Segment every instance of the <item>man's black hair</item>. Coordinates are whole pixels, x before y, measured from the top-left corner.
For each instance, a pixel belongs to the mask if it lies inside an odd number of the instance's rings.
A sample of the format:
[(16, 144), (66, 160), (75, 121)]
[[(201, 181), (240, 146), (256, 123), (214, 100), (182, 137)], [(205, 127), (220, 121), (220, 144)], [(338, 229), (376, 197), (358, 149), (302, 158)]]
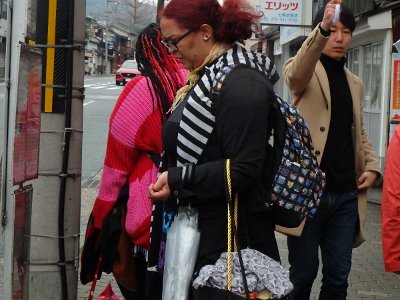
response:
[[(341, 4), (340, 20), (342, 24), (352, 32), (355, 30), (356, 24), (355, 18), (352, 11), (348, 8), (342, 5)], [(325, 7), (325, 6), (321, 8), (320, 8), (316, 14), (313, 20), (312, 24), (312, 28), (315, 28), (322, 20), (324, 15)]]

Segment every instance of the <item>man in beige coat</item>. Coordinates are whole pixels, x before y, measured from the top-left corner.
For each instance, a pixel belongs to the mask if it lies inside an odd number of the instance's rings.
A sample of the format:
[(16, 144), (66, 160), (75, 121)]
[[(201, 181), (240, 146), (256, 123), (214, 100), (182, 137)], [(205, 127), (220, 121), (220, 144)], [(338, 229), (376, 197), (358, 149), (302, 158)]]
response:
[[(341, 5), (342, 0), (332, 0), (318, 12), (313, 21), (314, 29), (294, 57), (290, 58), (284, 65), (283, 71), (286, 82), (291, 92), (292, 100), (308, 123), (313, 141), (316, 156), (327, 177), (327, 185), (317, 215), (307, 221), (300, 237), (288, 236), (288, 242), (290, 269), (290, 278), (295, 287), (292, 294), (292, 299), (309, 299), (312, 286), (318, 271), (318, 249), (321, 249), (323, 268), (322, 267), (323, 278), (319, 299), (346, 299), (349, 273), (351, 268), (352, 246), (358, 246), (365, 240), (364, 227), (366, 204), (366, 191), (380, 175), (379, 163), (363, 127), (362, 115), (363, 87), (361, 81), (344, 66), (346, 61), (344, 57), (350, 44), (355, 24), (354, 16), (350, 10), (342, 6), (336, 8), (336, 4)], [(333, 24), (335, 12), (340, 7), (340, 16), (337, 23)]]

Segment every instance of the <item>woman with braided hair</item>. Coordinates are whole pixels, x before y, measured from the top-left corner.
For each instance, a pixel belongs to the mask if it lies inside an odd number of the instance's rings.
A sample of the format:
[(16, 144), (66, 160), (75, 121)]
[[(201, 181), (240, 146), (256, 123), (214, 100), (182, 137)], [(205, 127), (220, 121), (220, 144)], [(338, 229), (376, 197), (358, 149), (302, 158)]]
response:
[[(165, 116), (171, 105), (177, 90), (185, 84), (187, 73), (178, 62), (161, 43), (161, 34), (157, 24), (150, 24), (139, 34), (136, 46), (136, 59), (141, 75), (128, 82), (119, 97), (110, 117), (107, 147), (98, 196), (95, 201), (92, 212), (96, 228), (102, 228), (103, 222), (115, 206), (122, 187), (129, 183), (129, 196), (126, 209), (125, 229), (133, 247), (133, 254), (145, 256), (149, 247), (151, 210), (153, 206), (147, 194), (147, 186), (156, 180), (157, 168), (149, 154), (159, 155), (162, 151), (161, 130)], [(116, 278), (123, 294), (126, 299), (143, 299), (139, 292), (130, 290), (126, 287)]]

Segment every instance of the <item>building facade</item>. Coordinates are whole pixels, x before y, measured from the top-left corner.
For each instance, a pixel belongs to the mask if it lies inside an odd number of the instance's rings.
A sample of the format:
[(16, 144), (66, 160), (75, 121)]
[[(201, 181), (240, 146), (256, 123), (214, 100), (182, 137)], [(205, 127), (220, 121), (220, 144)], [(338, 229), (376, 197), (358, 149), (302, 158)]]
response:
[(134, 59), (134, 49), (136, 42), (136, 34), (125, 28), (121, 25), (111, 24), (107, 24), (103, 21), (99, 21), (87, 16), (85, 20), (85, 32), (86, 38), (85, 57), (85, 72), (87, 75), (102, 74), (113, 74), (124, 61), (128, 59)]

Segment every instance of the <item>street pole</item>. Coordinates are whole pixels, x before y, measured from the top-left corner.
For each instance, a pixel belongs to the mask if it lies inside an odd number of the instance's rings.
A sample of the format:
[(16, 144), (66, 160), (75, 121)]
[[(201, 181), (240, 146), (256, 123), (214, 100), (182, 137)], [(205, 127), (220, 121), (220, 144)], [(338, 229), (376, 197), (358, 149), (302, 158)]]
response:
[(159, 24), (160, 22), (160, 17), (159, 15), (161, 11), (164, 7), (164, 0), (158, 0), (157, 7), (156, 23)]
[(107, 71), (107, 67), (109, 62), (108, 57), (108, 52), (109, 44), (108, 40), (109, 38), (108, 34), (109, 26), (109, 17), (112, 11), (111, 12), (111, 8), (110, 4), (114, 3), (115, 5), (117, 2), (117, 0), (107, 0), (106, 16), (105, 23), (105, 28), (106, 26), (105, 33), (105, 66), (104, 70), (106, 75), (110, 73)]
[(107, 18), (106, 20), (106, 24), (104, 34), (103, 36), (104, 40), (104, 46), (105, 50), (104, 57), (104, 67), (102, 71), (102, 74), (107, 74), (106, 70), (107, 70), (108, 51), (107, 46), (108, 48), (108, 44), (107, 39), (108, 39), (107, 34)]
[[(55, 299), (70, 300), (77, 298), (79, 254), (81, 165), (82, 150), (84, 53), (85, 1), (79, 0), (40, 0), (36, 1), (12, 1), (13, 7), (8, 11), (10, 37), (7, 41), (7, 60), (6, 81), (11, 84), (7, 88), (7, 146), (2, 161), (5, 179), (2, 179), (5, 193), (4, 198), (6, 202), (3, 291), (2, 299)], [(40, 128), (35, 137), (27, 131), (26, 136), (31, 138), (30, 143), (18, 144), (21, 153), (27, 153), (33, 150), (32, 142), (40, 143), (39, 152), (32, 161), (15, 151), (17, 134), (21, 137), (19, 125), (23, 116), (24, 102), (36, 104), (28, 110), (38, 108), (39, 126), (27, 128), (33, 129)], [(44, 76), (31, 77), (26, 75), (31, 67), (43, 70)], [(34, 61), (28, 61), (23, 49), (35, 51)], [(26, 164), (37, 170), (36, 176), (26, 176)], [(34, 96), (22, 94), (32, 87), (37, 87)], [(29, 198), (16, 198), (23, 191), (29, 191)], [(36, 24), (45, 30), (30, 33), (28, 29), (36, 28)], [(16, 175), (25, 176), (20, 182), (13, 179)], [(42, 88), (44, 92), (42, 98), (38, 92)], [(38, 74), (33, 72), (28, 75)]]

